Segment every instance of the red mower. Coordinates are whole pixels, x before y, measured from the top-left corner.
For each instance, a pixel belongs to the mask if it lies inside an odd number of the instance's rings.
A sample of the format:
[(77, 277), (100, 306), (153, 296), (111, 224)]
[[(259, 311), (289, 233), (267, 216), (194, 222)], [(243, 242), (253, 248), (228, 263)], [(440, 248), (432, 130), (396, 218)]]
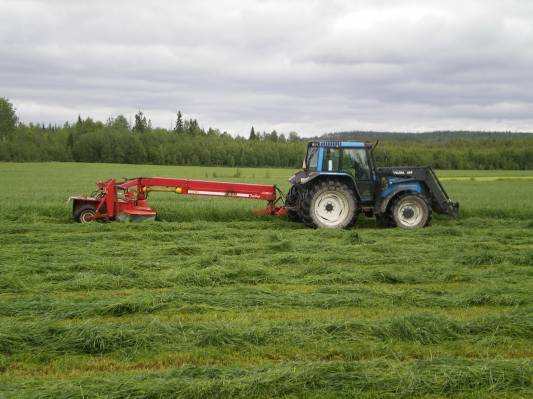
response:
[(86, 223), (96, 220), (142, 221), (149, 220), (155, 220), (156, 211), (149, 206), (147, 199), (149, 192), (170, 192), (182, 195), (208, 196), (264, 200), (268, 202), (265, 209), (257, 211), (257, 215), (273, 215), (282, 216), (288, 209), (277, 205), (283, 197), (278, 195), (279, 191), (275, 185), (265, 185), (237, 183), (159, 177), (138, 177), (118, 181), (112, 179), (97, 183), (98, 190), (91, 196), (73, 196), (69, 198), (73, 203), (73, 217), (77, 222)]

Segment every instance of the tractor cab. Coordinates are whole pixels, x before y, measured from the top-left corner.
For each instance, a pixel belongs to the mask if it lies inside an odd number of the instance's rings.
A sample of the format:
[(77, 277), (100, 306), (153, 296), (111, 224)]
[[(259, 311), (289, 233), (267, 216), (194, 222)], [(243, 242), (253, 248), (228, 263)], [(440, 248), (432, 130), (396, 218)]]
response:
[(354, 185), (354, 188), (358, 194), (361, 202), (370, 202), (374, 199), (376, 183), (378, 182), (377, 176), (375, 172), (375, 164), (372, 152), (372, 145), (368, 143), (358, 142), (320, 141), (308, 142), (307, 153), (303, 165), (303, 170), (304, 174), (311, 178), (321, 175), (338, 176), (345, 176), (350, 178)]

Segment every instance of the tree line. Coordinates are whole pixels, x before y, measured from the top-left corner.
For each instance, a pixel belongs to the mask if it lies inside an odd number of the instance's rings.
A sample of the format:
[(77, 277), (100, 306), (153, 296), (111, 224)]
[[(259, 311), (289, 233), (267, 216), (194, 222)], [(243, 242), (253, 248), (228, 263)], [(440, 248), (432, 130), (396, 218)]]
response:
[[(20, 123), (13, 106), (6, 98), (0, 98), (0, 161), (24, 162), (29, 161), (61, 161), (218, 166), (265, 167), (300, 167), (305, 153), (306, 141), (293, 132), (286, 136), (277, 132), (258, 132), (252, 127), (247, 137), (233, 136), (217, 129), (200, 127), (197, 120), (185, 117), (178, 111), (173, 129), (154, 128), (149, 120), (141, 111), (137, 112), (131, 124), (122, 114), (104, 122), (79, 117), (75, 123), (66, 123), (62, 126)], [(340, 140), (381, 141), (375, 152), (378, 164), (386, 166), (403, 165), (431, 165), (439, 169), (533, 169), (533, 134), (502, 134), (442, 132), (431, 134), (402, 134), (366, 132), (345, 132), (325, 135), (321, 138)]]
[(423, 133), (359, 132), (352, 132), (332, 133), (322, 136), (322, 139), (335, 140), (352, 140), (378, 143), (375, 152), (376, 159), (380, 165), (387, 166), (416, 165), (429, 165), (439, 169), (477, 169), (494, 170), (498, 169), (513, 170), (524, 170), (533, 169), (533, 133), (492, 132), (452, 131), (438, 131)]

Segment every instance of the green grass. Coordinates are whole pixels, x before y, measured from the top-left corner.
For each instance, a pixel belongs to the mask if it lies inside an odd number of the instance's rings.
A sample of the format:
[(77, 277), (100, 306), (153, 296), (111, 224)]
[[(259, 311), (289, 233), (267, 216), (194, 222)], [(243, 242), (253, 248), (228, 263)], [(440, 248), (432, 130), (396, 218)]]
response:
[(523, 398), (533, 396), (533, 202), (533, 173), (501, 171), (439, 171), (450, 197), (461, 202), (461, 218), (436, 217), (431, 228), (414, 231), (375, 228), (372, 220), (363, 219), (350, 231), (311, 230), (283, 219), (253, 216), (252, 210), (265, 206), (261, 201), (197, 198), (154, 192), (150, 199), (163, 221), (140, 224), (114, 223), (79, 225), (70, 221), (70, 208), (64, 201), (70, 195), (92, 192), (96, 181), (121, 176), (169, 176), (278, 184), (285, 191), (292, 171), (280, 169), (246, 169), (54, 163), (0, 164), (3, 201), (0, 210), (0, 397), (101, 398), (314, 397), (391, 397)]

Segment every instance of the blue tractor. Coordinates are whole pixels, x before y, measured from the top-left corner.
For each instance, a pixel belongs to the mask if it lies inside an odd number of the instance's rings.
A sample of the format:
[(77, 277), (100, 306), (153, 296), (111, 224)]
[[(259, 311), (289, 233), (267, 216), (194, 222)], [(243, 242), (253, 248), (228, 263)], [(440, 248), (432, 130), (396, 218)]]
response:
[(331, 141), (313, 141), (308, 143), (307, 151), (302, 170), (294, 175), (288, 180), (293, 184), (287, 195), (285, 205), (288, 209), (288, 219), (303, 222), (306, 226), (324, 228), (348, 228), (355, 224), (360, 214), (375, 218), (380, 225), (412, 229), (428, 226), (431, 220), (432, 212), (449, 215), (454, 217), (458, 216), (459, 204), (450, 200), (432, 168), (427, 166), (383, 167), (377, 167), (373, 155), (374, 144), (359, 142)]

